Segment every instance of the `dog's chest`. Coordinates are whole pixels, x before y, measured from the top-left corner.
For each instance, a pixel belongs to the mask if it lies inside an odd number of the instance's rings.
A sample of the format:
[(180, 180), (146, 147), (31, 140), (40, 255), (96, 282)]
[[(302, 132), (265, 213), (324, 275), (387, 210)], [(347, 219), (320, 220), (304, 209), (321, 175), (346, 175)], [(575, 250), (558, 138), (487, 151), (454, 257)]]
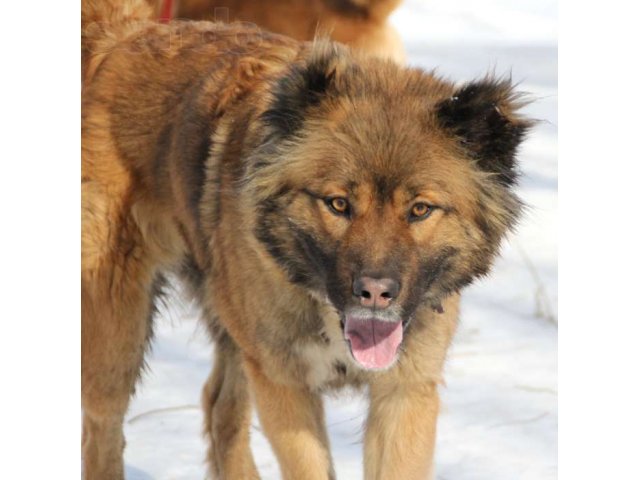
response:
[(343, 339), (339, 338), (332, 338), (327, 335), (318, 342), (308, 343), (299, 346), (298, 350), (303, 366), (305, 374), (305, 381), (308, 386), (315, 390), (321, 390), (327, 387), (347, 383), (353, 374), (353, 366), (350, 362), (348, 347)]
[(352, 362), (348, 344), (344, 337), (338, 315), (330, 308), (323, 306), (317, 310), (322, 323), (322, 330), (311, 339), (307, 338), (296, 345), (296, 349), (306, 384), (314, 390), (320, 390), (342, 386), (346, 384), (353, 383), (357, 374), (357, 370)]

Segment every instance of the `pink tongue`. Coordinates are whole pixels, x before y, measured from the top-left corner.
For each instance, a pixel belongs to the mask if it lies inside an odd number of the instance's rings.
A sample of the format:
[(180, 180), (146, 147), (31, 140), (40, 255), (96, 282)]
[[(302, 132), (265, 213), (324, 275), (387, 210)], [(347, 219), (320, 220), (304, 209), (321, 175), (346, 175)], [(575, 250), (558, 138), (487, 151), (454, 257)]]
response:
[(371, 318), (352, 318), (347, 315), (345, 326), (345, 337), (349, 340), (353, 356), (362, 367), (369, 369), (383, 369), (388, 367), (393, 363), (397, 349), (402, 340), (403, 333), (401, 321), (396, 322), (382, 321)]

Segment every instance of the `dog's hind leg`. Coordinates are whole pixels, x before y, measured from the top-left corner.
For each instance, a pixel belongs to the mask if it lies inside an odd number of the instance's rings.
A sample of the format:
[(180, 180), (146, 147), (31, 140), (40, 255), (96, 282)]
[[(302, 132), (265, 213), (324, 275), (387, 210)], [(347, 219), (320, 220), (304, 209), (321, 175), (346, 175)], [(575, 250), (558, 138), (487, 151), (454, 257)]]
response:
[(123, 456), (124, 442), (122, 423), (142, 367), (145, 347), (151, 332), (152, 299), (154, 291), (155, 268), (143, 241), (142, 235), (125, 204), (126, 195), (119, 195), (90, 181), (83, 184), (82, 199), (82, 277), (81, 284), (82, 306), (82, 365), (81, 369), (83, 421), (82, 451), (84, 477), (89, 480), (115, 480), (124, 478)]
[(246, 377), (242, 368), (242, 362), (238, 349), (229, 336), (224, 332), (216, 341), (215, 363), (214, 368), (203, 390), (202, 400), (205, 416), (205, 434), (209, 444), (208, 458), (211, 476), (215, 479), (223, 480), (232, 479), (258, 479), (259, 477), (251, 452), (250, 447), (251, 404)]

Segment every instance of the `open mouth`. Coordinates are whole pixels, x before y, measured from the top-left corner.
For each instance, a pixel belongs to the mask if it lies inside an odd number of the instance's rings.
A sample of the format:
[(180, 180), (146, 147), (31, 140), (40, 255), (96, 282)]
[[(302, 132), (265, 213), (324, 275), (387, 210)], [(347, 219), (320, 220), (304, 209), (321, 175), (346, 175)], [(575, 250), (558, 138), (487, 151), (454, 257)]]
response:
[(352, 354), (357, 363), (363, 368), (371, 370), (383, 370), (390, 367), (396, 359), (398, 348), (403, 338), (403, 320), (382, 320), (374, 316), (346, 315), (344, 324), (344, 336), (349, 342)]

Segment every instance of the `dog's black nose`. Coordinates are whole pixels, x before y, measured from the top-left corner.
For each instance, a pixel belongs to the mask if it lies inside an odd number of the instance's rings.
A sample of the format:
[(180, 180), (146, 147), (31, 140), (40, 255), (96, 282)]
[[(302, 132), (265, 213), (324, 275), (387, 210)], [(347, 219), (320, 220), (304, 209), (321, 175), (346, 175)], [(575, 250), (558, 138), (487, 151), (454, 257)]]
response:
[(373, 278), (364, 276), (356, 279), (353, 283), (353, 294), (360, 299), (360, 304), (365, 307), (372, 308), (378, 308), (383, 309), (388, 307), (393, 299), (398, 296), (400, 289), (400, 285), (398, 281), (390, 278)]

